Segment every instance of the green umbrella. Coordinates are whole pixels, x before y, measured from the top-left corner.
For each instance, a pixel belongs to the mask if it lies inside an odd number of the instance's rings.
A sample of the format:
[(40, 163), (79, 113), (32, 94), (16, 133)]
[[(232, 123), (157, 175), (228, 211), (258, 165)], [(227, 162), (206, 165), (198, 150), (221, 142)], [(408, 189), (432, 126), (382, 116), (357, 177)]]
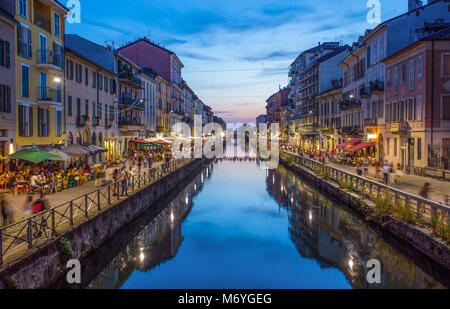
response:
[(149, 142), (151, 143), (139, 144), (138, 146), (139, 148), (144, 147), (156, 146), (160, 146), (162, 145), (157, 143), (153, 143)]
[(40, 163), (46, 160), (58, 158), (58, 156), (38, 149), (25, 149), (9, 155), (10, 158), (18, 159), (28, 161), (34, 163)]

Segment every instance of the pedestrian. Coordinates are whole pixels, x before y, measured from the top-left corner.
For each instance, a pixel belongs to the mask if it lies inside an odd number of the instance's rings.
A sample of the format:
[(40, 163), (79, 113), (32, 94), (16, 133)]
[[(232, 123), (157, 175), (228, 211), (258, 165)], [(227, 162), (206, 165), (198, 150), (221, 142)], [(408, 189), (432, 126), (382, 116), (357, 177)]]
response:
[(389, 174), (390, 170), (390, 166), (388, 162), (389, 161), (385, 161), (383, 165), (382, 172), (383, 172), (384, 182), (387, 186), (388, 183)]
[(359, 162), (357, 164), (357, 174), (358, 176), (362, 176), (363, 168), (362, 164), (363, 163)]
[(399, 162), (396, 167), (395, 176), (395, 183), (401, 183), (402, 173), (403, 173), (402, 171), (402, 167)]
[(151, 152), (148, 157), (148, 168), (151, 169), (152, 167), (152, 163), (153, 157)]
[(114, 169), (112, 176), (113, 186), (112, 185), (113, 191), (113, 196), (117, 196), (118, 192), (117, 185), (119, 177), (119, 174), (118, 169)]
[(427, 199), (429, 198), (429, 194), (432, 190), (432, 189), (431, 185), (427, 182), (428, 183), (425, 183), (421, 190), (420, 189), (419, 195), (424, 198)]
[(47, 209), (49, 209), (49, 203), (44, 194), (42, 192), (40, 195), (40, 198), (33, 203), (32, 213), (37, 213), (45, 211)]
[(7, 200), (6, 199), (4, 194), (1, 194), (0, 197), (0, 213), (2, 217), (2, 226), (6, 226), (11, 223), (12, 223), (13, 219), (12, 216), (12, 210)]
[(143, 161), (144, 163), (144, 169), (147, 169), (148, 165), (148, 155), (146, 154), (145, 153)]
[(137, 164), (138, 168), (138, 172), (140, 173), (141, 171), (142, 163), (142, 159), (139, 155)]
[(26, 198), (24, 205), (24, 213), (28, 216), (32, 214), (33, 206), (33, 204), (32, 195), (28, 195)]
[(367, 177), (368, 176), (369, 164), (368, 160), (366, 158), (364, 161), (364, 177)]
[(450, 207), (450, 196), (448, 195), (446, 195), (445, 198), (445, 205)]
[(125, 196), (124, 195), (128, 196), (127, 190), (128, 174), (125, 168), (122, 168), (120, 172), (120, 176), (121, 182), (122, 187), (121, 196)]

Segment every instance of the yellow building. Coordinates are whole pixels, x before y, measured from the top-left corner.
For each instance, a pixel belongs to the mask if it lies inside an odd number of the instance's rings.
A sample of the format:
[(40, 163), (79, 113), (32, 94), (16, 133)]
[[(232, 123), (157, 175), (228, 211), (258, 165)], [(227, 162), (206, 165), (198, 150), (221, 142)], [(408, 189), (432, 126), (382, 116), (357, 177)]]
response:
[(64, 124), (64, 60), (63, 56), (65, 27), (64, 22), (68, 9), (57, 1), (53, 0), (15, 0), (15, 17), (19, 23), (15, 36), (17, 44), (15, 64), (17, 121), (16, 122), (16, 141), (19, 147), (35, 145), (63, 144), (65, 139)]

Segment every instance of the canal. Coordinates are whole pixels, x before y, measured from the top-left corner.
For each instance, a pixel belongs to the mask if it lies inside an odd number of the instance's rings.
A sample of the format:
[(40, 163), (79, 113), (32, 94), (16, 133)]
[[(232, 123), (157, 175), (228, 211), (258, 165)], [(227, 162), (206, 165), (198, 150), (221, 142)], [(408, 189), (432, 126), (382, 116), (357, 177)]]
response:
[[(161, 212), (149, 220), (120, 248), (109, 246), (117, 251), (108, 260), (105, 265), (84, 288), (175, 288), (179, 289), (210, 288), (423, 288), (442, 288), (448, 285), (449, 274), (413, 250), (409, 249), (366, 224), (346, 207), (325, 197), (282, 166), (275, 170), (264, 170), (257, 161), (221, 160), (207, 166), (160, 208)], [(381, 264), (381, 284), (369, 284), (366, 280), (366, 262), (377, 258)]]

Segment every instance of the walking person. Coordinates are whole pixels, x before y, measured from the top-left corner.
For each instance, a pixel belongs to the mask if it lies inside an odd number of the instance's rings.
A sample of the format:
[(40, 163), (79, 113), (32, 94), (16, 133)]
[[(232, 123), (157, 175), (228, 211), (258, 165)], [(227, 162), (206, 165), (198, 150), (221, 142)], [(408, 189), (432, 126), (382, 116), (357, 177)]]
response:
[(387, 186), (388, 182), (390, 169), (390, 166), (388, 162), (389, 161), (385, 161), (383, 165), (383, 167), (382, 169), (384, 182)]
[(445, 198), (445, 205), (450, 207), (450, 196), (448, 195), (446, 195)]
[(367, 159), (365, 159), (363, 165), (364, 163), (364, 177), (368, 177), (369, 173), (369, 163)]
[(4, 194), (0, 195), (0, 214), (2, 218), (2, 226), (6, 226), (10, 223), (12, 223), (12, 214), (10, 206), (6, 199)]
[(128, 196), (127, 190), (128, 174), (124, 167), (122, 168), (120, 172), (120, 177), (119, 175), (121, 182), (122, 189), (121, 194), (121, 196), (125, 196), (124, 195)]
[(118, 190), (117, 186), (119, 177), (119, 174), (118, 169), (114, 169), (112, 176), (112, 180), (113, 184), (112, 188), (113, 190), (113, 196), (117, 196), (118, 194)]
[(424, 198), (427, 199), (429, 199), (429, 193), (432, 192), (432, 188), (430, 184), (428, 183), (429, 182), (425, 183), (421, 190), (420, 189), (419, 195)]
[(152, 165), (153, 157), (151, 152), (148, 157), (148, 168), (151, 169), (152, 167)]

